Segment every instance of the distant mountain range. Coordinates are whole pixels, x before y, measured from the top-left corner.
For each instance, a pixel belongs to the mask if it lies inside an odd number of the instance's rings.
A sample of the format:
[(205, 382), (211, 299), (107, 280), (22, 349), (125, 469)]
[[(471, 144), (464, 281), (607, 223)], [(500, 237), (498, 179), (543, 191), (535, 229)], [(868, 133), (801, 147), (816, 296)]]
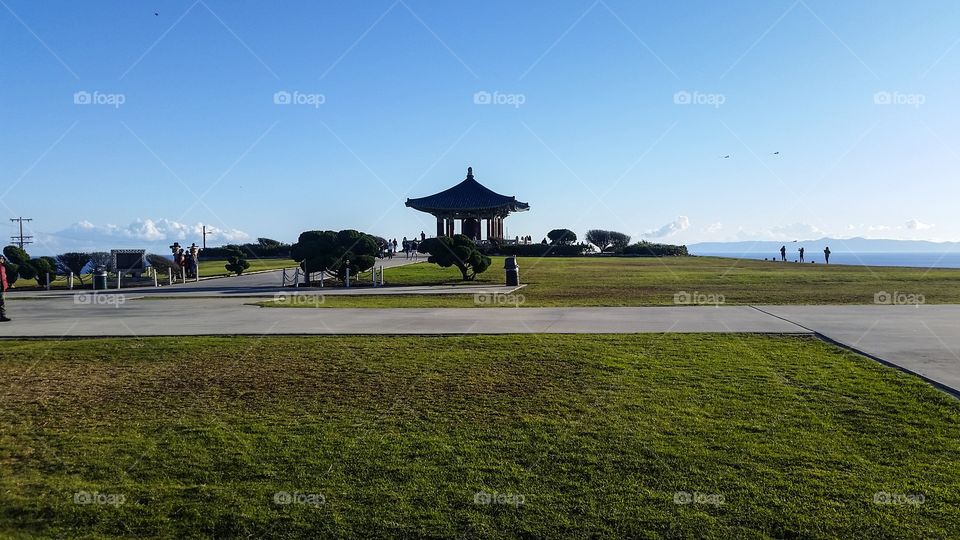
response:
[(803, 246), (812, 253), (820, 250), (829, 245), (834, 252), (873, 253), (929, 253), (960, 252), (960, 242), (938, 242), (913, 240), (870, 239), (857, 237), (847, 239), (827, 238), (799, 241), (748, 241), (726, 242), (704, 242), (687, 245), (690, 254), (709, 254), (716, 253), (731, 254), (768, 253), (775, 254), (784, 244), (792, 252), (798, 247)]

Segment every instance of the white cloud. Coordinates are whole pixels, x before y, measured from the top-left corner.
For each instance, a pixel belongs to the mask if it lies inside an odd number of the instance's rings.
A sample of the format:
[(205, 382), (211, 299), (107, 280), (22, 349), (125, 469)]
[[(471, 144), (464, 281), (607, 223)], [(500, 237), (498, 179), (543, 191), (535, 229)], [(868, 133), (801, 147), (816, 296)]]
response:
[(643, 236), (654, 238), (663, 238), (668, 237), (685, 230), (690, 227), (690, 222), (687, 216), (678, 216), (677, 219), (664, 225), (657, 229), (645, 232)]
[(708, 225), (705, 230), (708, 233), (714, 234), (719, 232), (723, 230), (723, 225), (721, 222), (717, 222)]
[(147, 218), (136, 220), (125, 226), (119, 226), (112, 224), (97, 225), (87, 220), (77, 222), (66, 228), (46, 236), (51, 243), (69, 248), (77, 248), (95, 246), (101, 249), (129, 247), (142, 247), (147, 248), (175, 241), (188, 241), (200, 243), (202, 241), (203, 227), (206, 226), (208, 244), (245, 242), (251, 238), (248, 234), (236, 229), (224, 229), (203, 223), (189, 224), (163, 218), (155, 220)]
[(921, 231), (930, 229), (935, 226), (931, 224), (927, 224), (923, 223), (918, 220), (914, 219), (910, 219), (905, 223), (905, 227), (910, 230)]

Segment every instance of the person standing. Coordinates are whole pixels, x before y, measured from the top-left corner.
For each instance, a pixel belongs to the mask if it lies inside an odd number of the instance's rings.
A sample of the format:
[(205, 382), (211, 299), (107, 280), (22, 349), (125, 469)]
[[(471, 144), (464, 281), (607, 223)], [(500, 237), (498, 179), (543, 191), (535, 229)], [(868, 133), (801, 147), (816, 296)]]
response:
[(781, 261), (785, 262), (786, 260), (786, 249), (784, 244), (780, 249), (781, 259)]
[(829, 264), (829, 259), (831, 252), (829, 247), (828, 246), (824, 248), (825, 264)]
[(420, 238), (421, 238), (421, 242), (425, 241), (426, 237), (425, 232), (423, 231), (421, 231)]
[(800, 263), (804, 263), (804, 249), (805, 248), (801, 247), (799, 249), (799, 261)]
[(6, 316), (5, 301), (5, 293), (8, 289), (8, 281), (6, 271), (6, 259), (0, 254), (0, 322), (8, 322), (12, 320)]
[(189, 249), (191, 257), (191, 268), (194, 277), (198, 277), (199, 265), (199, 252), (202, 250), (194, 243), (192, 243)]

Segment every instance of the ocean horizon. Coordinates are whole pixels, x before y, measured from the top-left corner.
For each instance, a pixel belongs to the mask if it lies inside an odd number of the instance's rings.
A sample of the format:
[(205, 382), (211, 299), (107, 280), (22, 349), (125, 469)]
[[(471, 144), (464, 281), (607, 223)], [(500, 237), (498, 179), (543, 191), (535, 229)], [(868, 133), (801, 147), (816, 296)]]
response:
[[(838, 250), (832, 250), (830, 257), (830, 264), (865, 266), (885, 266), (927, 268), (960, 268), (960, 251), (955, 252), (845, 252)], [(773, 259), (779, 260), (779, 252), (772, 253), (762, 252), (699, 252), (692, 249), (689, 254), (699, 256), (709, 256), (756, 260)], [(824, 264), (824, 256), (821, 250), (806, 250), (805, 255), (805, 263)], [(791, 262), (798, 260), (798, 254), (795, 249), (787, 251), (787, 259)]]

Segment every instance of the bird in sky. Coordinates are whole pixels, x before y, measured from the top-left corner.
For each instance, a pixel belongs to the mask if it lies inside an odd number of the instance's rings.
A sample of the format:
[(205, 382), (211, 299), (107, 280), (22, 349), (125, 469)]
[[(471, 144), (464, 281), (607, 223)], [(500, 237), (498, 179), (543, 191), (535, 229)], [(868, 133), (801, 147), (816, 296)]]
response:
[(728, 155), (725, 155), (720, 157), (723, 159), (728, 159), (732, 156)]
[(778, 151), (776, 151), (771, 154), (773, 155), (778, 155), (781, 153)]

